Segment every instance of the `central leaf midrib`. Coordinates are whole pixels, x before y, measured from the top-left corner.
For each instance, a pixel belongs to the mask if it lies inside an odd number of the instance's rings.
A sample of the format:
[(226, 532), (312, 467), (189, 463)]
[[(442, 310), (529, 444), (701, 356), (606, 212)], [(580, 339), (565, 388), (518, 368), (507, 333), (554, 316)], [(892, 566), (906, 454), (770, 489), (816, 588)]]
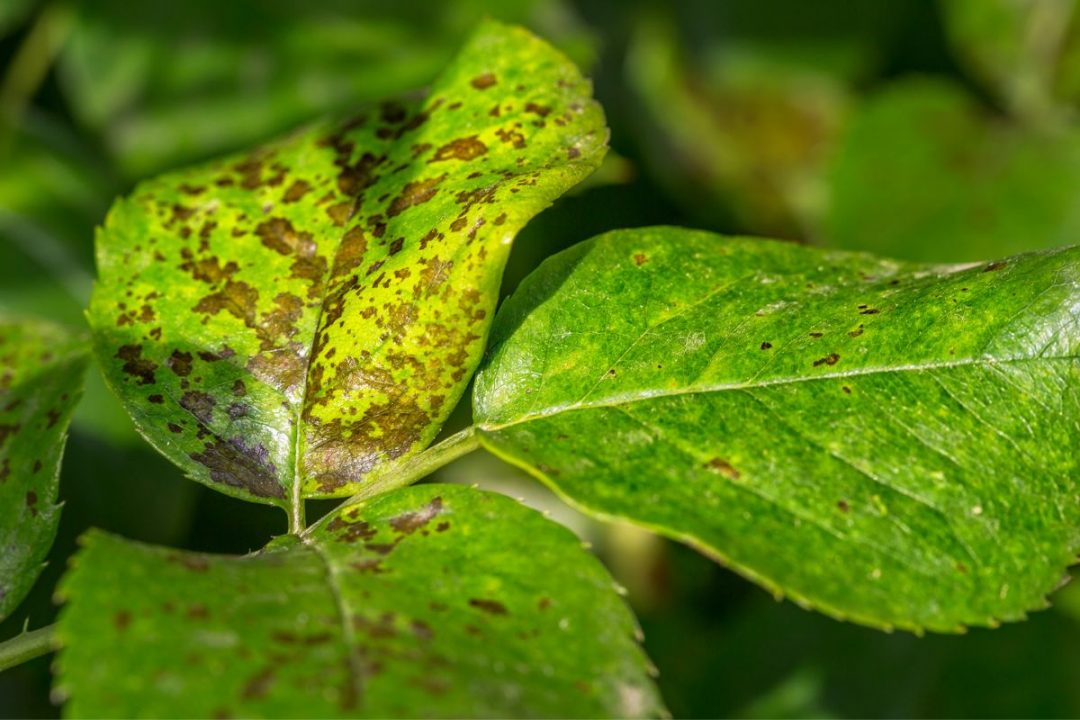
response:
[(358, 707), (362, 700), (365, 676), (360, 667), (356, 651), (357, 644), (350, 614), (344, 599), (344, 595), (340, 586), (332, 563), (316, 540), (308, 537), (301, 537), (301, 541), (304, 546), (310, 549), (323, 565), (326, 575), (327, 585), (338, 613), (341, 626), (342, 639), (346, 647), (349, 676), (352, 691), (355, 695), (355, 701)]
[(895, 373), (912, 373), (983, 365), (987, 366), (1077, 360), (1080, 356), (1067, 354), (1054, 356), (1020, 357), (999, 359), (991, 357), (972, 358), (943, 362), (933, 362), (886, 367), (876, 367), (824, 373), (810, 376), (789, 376), (757, 381), (732, 382), (673, 389), (660, 389), (653, 392), (617, 395), (590, 402), (575, 402), (530, 412), (510, 421), (498, 423), (477, 423), (478, 428), (485, 431), (495, 431), (568, 412), (616, 407), (661, 398), (747, 390), (796, 384), (806, 382), (823, 381)]

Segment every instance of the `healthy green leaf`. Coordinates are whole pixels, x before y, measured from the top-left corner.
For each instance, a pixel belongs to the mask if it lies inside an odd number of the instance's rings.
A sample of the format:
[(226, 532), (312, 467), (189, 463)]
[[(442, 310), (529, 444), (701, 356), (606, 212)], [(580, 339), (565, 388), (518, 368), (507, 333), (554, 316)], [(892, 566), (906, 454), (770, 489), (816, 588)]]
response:
[(60, 514), (57, 498), (59, 468), (71, 415), (80, 394), (88, 357), (86, 343), (51, 325), (39, 321), (17, 320), (0, 315), (0, 620), (8, 616), (28, 592), (40, 573), (46, 555), (55, 537)]
[(496, 322), (490, 353), (476, 383), (475, 411), (483, 444), (505, 458), (526, 468), (588, 512), (637, 522), (690, 544), (776, 592), (839, 617), (879, 626), (949, 631), (1021, 618), (1058, 584), (1080, 549), (1080, 362), (1080, 248), (1049, 251), (976, 266), (930, 266), (668, 228), (615, 232), (582, 244), (545, 263), (507, 303)]
[(589, 97), (590, 86), (563, 56), (525, 31), (487, 22), (440, 77), (425, 100), (384, 104), (343, 123), (317, 125), (246, 155), (186, 170), (144, 183), (114, 206), (98, 239), (99, 279), (89, 313), (101, 362), (145, 437), (198, 480), (234, 495), (298, 510), (303, 498), (353, 493), (373, 466), (414, 452), (430, 442), (464, 390), (481, 355), (511, 240), (526, 221), (599, 165), (607, 140), (602, 111)]
[(820, 234), (826, 244), (839, 248), (870, 251), (911, 260), (940, 262), (975, 261), (1073, 242), (1080, 233), (1080, 213), (1076, 212), (1075, 198), (1080, 191), (1080, 134), (1071, 128), (1026, 131), (987, 115), (963, 89), (940, 80), (910, 80), (897, 83), (866, 101), (856, 112), (841, 137), (827, 177), (828, 201)]
[(97, 532), (88, 535), (60, 594), (68, 600), (60, 622), (59, 693), (70, 698), (66, 711), (73, 717), (241, 716), (310, 717), (582, 717), (655, 715), (663, 710), (636, 640), (637, 625), (603, 567), (570, 532), (507, 497), (450, 485), (422, 485), (395, 491), (345, 509), (323, 521), (301, 540), (290, 539), (248, 557), (211, 556), (142, 545)]

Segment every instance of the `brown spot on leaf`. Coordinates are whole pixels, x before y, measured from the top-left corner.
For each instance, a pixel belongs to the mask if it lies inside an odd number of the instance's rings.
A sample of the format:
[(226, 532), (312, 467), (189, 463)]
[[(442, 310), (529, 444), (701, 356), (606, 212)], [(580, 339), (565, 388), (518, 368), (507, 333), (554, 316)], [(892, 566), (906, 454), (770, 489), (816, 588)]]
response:
[(527, 102), (525, 106), (525, 112), (535, 114), (541, 117), (546, 117), (551, 112), (551, 108), (531, 102)]
[(236, 281), (228, 280), (223, 289), (202, 298), (193, 309), (197, 313), (215, 315), (224, 311), (242, 321), (249, 326), (254, 323), (255, 308), (258, 298), (258, 291), (243, 281)]
[(167, 361), (167, 364), (174, 374), (180, 377), (187, 377), (192, 372), (193, 354), (175, 349)]
[(190, 458), (207, 467), (212, 480), (225, 485), (241, 488), (261, 497), (284, 497), (284, 490), (276, 479), (276, 470), (269, 460), (268, 453), (263, 445), (248, 446), (242, 438), (233, 438), (226, 441), (215, 439), (204, 447), (204, 451), (200, 453), (191, 453)]
[(497, 79), (495, 75), (489, 72), (474, 77), (470, 82), (470, 85), (474, 88), (480, 90), (484, 90), (491, 87), (497, 83)]
[(477, 135), (472, 135), (454, 140), (440, 147), (428, 162), (429, 164), (453, 159), (464, 161), (472, 160), (487, 153), (487, 146), (479, 140)]
[(509, 130), (500, 128), (496, 131), (496, 135), (504, 144), (510, 144), (517, 149), (522, 149), (526, 147), (525, 136), (521, 133), (515, 130)]
[(406, 535), (411, 534), (426, 525), (443, 510), (443, 502), (441, 497), (437, 497), (418, 511), (405, 513), (390, 520), (390, 525), (397, 531)]
[(735, 480), (740, 479), (741, 473), (731, 463), (724, 459), (718, 457), (714, 457), (706, 463), (705, 467), (711, 471), (725, 476), (730, 479)]
[(255, 700), (263, 698), (266, 696), (273, 684), (275, 673), (273, 666), (268, 666), (249, 678), (245, 684), (242, 693), (242, 697), (246, 700)]
[(840, 357), (837, 353), (830, 353), (830, 354), (813, 362), (813, 366), (816, 367), (823, 365), (833, 366), (839, 361)]
[(510, 614), (505, 605), (498, 601), (494, 600), (473, 598), (468, 601), (469, 605), (482, 611), (494, 615), (499, 615), (504, 616)]
[(388, 217), (394, 217), (414, 206), (425, 203), (432, 199), (438, 193), (438, 185), (448, 176), (444, 174), (439, 177), (410, 182), (406, 184), (399, 195), (394, 198), (387, 210)]
[(212, 420), (212, 413), (215, 406), (216, 402), (212, 396), (204, 392), (195, 390), (186, 392), (181, 398), (179, 404), (197, 418), (204, 425), (209, 424)]
[(121, 369), (123, 373), (139, 378), (139, 385), (150, 385), (156, 382), (154, 373), (158, 365), (150, 360), (142, 358), (142, 345), (124, 345), (119, 348), (115, 357), (125, 362)]
[(330, 532), (337, 533), (337, 540), (340, 542), (352, 543), (358, 540), (369, 540), (377, 534), (377, 530), (368, 523), (364, 521), (351, 522), (345, 521), (340, 515), (328, 524), (327, 528)]
[(1004, 261), (996, 261), (988, 264), (984, 267), (983, 272), (994, 272), (1002, 269), (1008, 266), (1008, 262)]
[(292, 203), (298, 201), (311, 190), (311, 186), (305, 180), (297, 180), (292, 183), (283, 195), (282, 199), (284, 203)]

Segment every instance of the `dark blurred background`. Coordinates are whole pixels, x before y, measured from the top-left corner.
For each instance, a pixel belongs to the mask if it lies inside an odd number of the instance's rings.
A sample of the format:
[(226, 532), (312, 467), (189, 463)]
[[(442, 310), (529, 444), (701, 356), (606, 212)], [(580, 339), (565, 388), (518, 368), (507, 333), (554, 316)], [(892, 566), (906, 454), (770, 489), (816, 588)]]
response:
[[(93, 231), (113, 198), (148, 175), (263, 141), (313, 117), (416, 88), (430, 81), (483, 15), (525, 24), (566, 51), (592, 77), (612, 130), (611, 155), (596, 175), (533, 222), (517, 240), (504, 287), (508, 293), (541, 258), (607, 229), (662, 223), (773, 237), (926, 261), (966, 262), (1077, 241), (1080, 227), (1080, 10), (1074, 0), (642, 0), (449, 0), (442, 2), (231, 0), (51, 2), (0, 0), (0, 307), (79, 327), (91, 284)], [(1080, 716), (1080, 590), (1068, 586), (1028, 622), (955, 636), (890, 635), (827, 619), (776, 599), (689, 550), (629, 528), (601, 526), (568, 509), (516, 471), (479, 452), (441, 471), (441, 481), (476, 483), (528, 499), (586, 537), (628, 590), (675, 717), (1057, 717)], [(286, 529), (281, 512), (231, 499), (189, 481), (142, 442), (94, 372), (72, 430), (62, 477), (63, 521), (49, 567), (30, 598), (0, 629), (0, 639), (53, 620), (52, 592), (80, 533), (94, 525), (136, 539), (197, 550), (243, 553)], [(0, 674), (0, 716), (52, 716), (60, 711), (49, 702), (49, 658)], [(468, 423), (466, 406), (450, 425)]]

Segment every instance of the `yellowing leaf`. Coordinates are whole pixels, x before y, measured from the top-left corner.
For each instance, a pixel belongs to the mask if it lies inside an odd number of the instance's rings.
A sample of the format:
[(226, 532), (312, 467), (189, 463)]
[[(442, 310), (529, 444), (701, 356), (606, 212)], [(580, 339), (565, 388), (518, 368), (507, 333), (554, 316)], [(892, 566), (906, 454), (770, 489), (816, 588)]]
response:
[(562, 55), (523, 30), (486, 23), (421, 99), (372, 107), (344, 122), (321, 123), (249, 153), (149, 180), (115, 205), (98, 237), (99, 278), (89, 313), (104, 371), (148, 439), (196, 479), (236, 496), (285, 506), (298, 526), (304, 498), (350, 495), (376, 465), (414, 452), (430, 443), (463, 391), (482, 353), (510, 243), (527, 220), (598, 166), (606, 147), (603, 113), (589, 97), (590, 85)]

